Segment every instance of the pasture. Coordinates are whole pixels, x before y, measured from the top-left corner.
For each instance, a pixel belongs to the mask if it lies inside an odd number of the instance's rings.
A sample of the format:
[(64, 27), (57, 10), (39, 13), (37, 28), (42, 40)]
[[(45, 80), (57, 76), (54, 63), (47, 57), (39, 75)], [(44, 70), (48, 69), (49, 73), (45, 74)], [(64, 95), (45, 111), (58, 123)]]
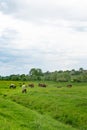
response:
[[(28, 86), (27, 89), (27, 93), (22, 93), (22, 90), (19, 84), (23, 82), (7, 81), (0, 81), (0, 130), (87, 130), (87, 83), (73, 83), (71, 88), (66, 87), (68, 83), (49, 82), (45, 82), (45, 83), (48, 87), (40, 87), (38, 86), (39, 82), (33, 82), (34, 83), (34, 87), (33, 88)], [(9, 87), (11, 83), (15, 83), (16, 87), (15, 89), (10, 89)], [(25, 82), (26, 85), (32, 82)]]

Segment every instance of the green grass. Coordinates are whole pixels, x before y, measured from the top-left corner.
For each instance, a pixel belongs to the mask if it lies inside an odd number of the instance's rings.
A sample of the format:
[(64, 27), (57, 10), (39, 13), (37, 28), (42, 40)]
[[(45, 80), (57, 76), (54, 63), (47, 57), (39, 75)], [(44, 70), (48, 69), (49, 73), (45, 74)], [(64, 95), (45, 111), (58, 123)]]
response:
[[(9, 85), (11, 82), (4, 81), (6, 82), (1, 81), (0, 84), (0, 129), (3, 130), (50, 130), (76, 130), (74, 129), (81, 130), (87, 130), (87, 84), (85, 83), (81, 83), (75, 84), (74, 83), (72, 88), (68, 88), (66, 87), (67, 83), (66, 83), (46, 82), (47, 86), (47, 88), (42, 88), (38, 87), (38, 82), (34, 82), (35, 86), (35, 88), (27, 88), (27, 94), (23, 94), (21, 93), (21, 89), (19, 86), (19, 82), (14, 82), (18, 87), (15, 89), (9, 89)], [(59, 86), (61, 86), (61, 88), (56, 88)], [(28, 84), (27, 81), (26, 84)]]
[(49, 116), (47, 115), (42, 115), (37, 112), (36, 112), (33, 110), (31, 110), (23, 106), (13, 102), (7, 99), (4, 99), (0, 98), (0, 129), (3, 130), (59, 130), (57, 129), (62, 130), (70, 130), (68, 129), (74, 130), (74, 129), (61, 123), (56, 121)]

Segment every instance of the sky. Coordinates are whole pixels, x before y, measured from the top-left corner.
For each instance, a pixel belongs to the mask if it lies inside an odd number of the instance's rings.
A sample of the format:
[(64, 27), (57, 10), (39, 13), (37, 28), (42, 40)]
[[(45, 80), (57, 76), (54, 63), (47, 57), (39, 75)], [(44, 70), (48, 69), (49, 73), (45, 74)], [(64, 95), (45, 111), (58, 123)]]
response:
[(42, 69), (43, 72), (47, 71), (64, 70), (69, 70), (82, 68), (87, 69), (87, 0), (0, 0), (0, 75), (5, 76), (5, 75), (18, 74), (28, 74), (31, 68), (38, 68)]

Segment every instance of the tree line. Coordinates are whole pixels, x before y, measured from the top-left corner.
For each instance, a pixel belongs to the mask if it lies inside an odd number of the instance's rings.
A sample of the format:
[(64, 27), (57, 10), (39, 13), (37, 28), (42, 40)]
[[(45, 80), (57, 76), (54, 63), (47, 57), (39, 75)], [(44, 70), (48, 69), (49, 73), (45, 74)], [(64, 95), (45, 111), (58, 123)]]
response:
[(46, 71), (48, 72), (43, 72), (41, 69), (37, 68), (32, 68), (29, 72), (28, 74), (13, 74), (9, 76), (0, 76), (0, 80), (5, 80), (20, 81), (41, 81), (39, 80), (44, 81), (49, 81), (64, 82), (87, 82), (87, 70), (82, 69), (84, 68), (79, 68), (79, 70), (71, 69), (73, 70), (64, 70), (66, 71), (61, 70), (52, 72)]

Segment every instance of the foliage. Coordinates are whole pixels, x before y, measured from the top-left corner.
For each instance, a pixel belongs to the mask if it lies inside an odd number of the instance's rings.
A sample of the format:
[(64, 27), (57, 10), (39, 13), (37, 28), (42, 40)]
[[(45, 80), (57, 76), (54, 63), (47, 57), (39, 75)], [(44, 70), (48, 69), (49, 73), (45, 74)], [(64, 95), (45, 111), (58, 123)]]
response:
[(16, 75), (14, 74), (9, 76), (5, 76), (5, 77), (0, 76), (0, 80), (5, 80), (20, 81), (31, 81), (29, 80), (33, 81), (37, 81), (35, 80), (40, 81), (40, 80), (43, 81), (49, 81), (64, 82), (87, 82), (87, 70), (85, 70), (82, 68), (81, 68), (78, 70), (72, 69), (71, 71), (69, 70), (63, 71), (61, 70), (52, 72), (46, 71), (48, 72), (42, 72), (42, 70), (38, 68), (32, 68), (29, 72), (30, 73), (26, 75), (24, 74), (23, 74), (19, 75), (21, 74)]

